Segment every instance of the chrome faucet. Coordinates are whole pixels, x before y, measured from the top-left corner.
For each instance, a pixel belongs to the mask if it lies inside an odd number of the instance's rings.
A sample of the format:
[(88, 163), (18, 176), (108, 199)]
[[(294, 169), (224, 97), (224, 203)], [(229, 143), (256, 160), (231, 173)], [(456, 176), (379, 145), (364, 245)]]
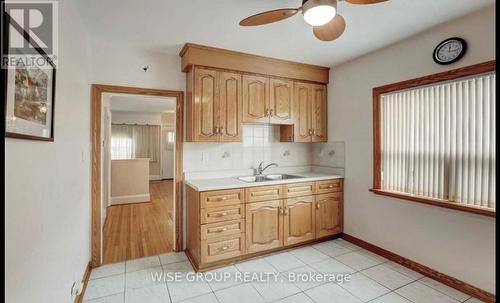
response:
[(276, 163), (271, 163), (263, 168), (263, 166), (264, 162), (261, 162), (258, 167), (257, 170), (257, 175), (262, 175), (264, 171), (268, 168), (272, 166), (278, 167), (278, 164)]

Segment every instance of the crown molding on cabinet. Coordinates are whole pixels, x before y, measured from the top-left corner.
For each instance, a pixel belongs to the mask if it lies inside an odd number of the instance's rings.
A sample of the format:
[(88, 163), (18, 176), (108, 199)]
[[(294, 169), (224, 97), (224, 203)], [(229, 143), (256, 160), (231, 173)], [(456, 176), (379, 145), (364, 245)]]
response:
[(329, 67), (320, 66), (267, 57), (229, 50), (207, 46), (190, 43), (186, 43), (179, 54), (181, 57), (181, 67), (183, 72), (188, 72), (195, 65), (243, 72), (260, 74), (297, 80), (307, 81), (325, 84), (329, 83)]

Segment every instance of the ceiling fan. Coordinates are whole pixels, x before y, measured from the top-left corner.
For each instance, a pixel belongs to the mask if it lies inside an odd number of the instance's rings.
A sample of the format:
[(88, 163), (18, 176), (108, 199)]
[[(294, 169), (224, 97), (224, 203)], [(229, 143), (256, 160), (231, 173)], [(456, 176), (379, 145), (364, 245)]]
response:
[[(343, 0), (302, 0), (302, 7), (294, 8), (287, 8), (268, 11), (253, 15), (240, 21), (240, 26), (256, 26), (280, 21), (293, 16), (301, 11), (305, 21), (309, 24), (313, 26), (313, 32), (316, 38), (323, 41), (332, 41), (341, 36), (344, 31), (346, 26), (344, 18), (337, 12), (337, 2)], [(352, 4), (373, 4), (386, 1), (388, 0), (344, 0)]]

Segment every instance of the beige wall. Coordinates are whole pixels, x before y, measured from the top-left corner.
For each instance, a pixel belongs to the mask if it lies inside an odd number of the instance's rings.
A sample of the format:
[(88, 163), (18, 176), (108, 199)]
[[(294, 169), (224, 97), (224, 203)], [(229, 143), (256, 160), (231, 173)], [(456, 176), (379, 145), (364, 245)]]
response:
[(145, 158), (146, 159), (135, 159), (113, 160), (111, 162), (111, 204), (130, 203), (149, 201), (149, 159)]
[[(332, 81), (329, 86), (329, 140), (346, 141), (345, 220), (345, 232), (491, 292), (495, 292), (495, 240), (494, 235), (495, 219), (478, 215), (374, 195), (368, 191), (372, 184), (372, 88), (382, 85), (426, 75), (494, 59), (495, 55), (494, 18), (493, 8), (488, 8), (436, 28), (352, 61), (333, 68), (331, 74)], [(439, 66), (432, 61), (432, 51), (439, 42), (451, 36), (460, 36), (468, 41), (469, 51), (461, 61), (449, 66)]]
[(90, 259), (90, 146), (90, 79), (89, 74), (90, 59), (88, 45), (88, 38), (73, 0), (59, 1), (59, 50), (55, 102), (55, 141), (51, 143), (29, 140), (5, 139), (5, 193), (6, 227), (5, 232), (6, 302), (56, 302), (67, 303), (75, 301), (69, 295), (73, 281), (81, 280), (86, 267)]

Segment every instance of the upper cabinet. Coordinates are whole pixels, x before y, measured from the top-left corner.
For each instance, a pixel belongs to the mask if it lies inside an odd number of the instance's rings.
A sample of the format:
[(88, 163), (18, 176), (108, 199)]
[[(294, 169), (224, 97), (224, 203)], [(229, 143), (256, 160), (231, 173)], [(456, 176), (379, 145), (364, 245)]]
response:
[(294, 82), (294, 118), (293, 135), (289, 134), (288, 142), (293, 137), (294, 142), (327, 142), (327, 93), (325, 85), (305, 83), (301, 82)]
[(237, 73), (224, 72), (215, 70), (196, 67), (193, 72), (188, 74), (188, 98), (191, 98), (191, 102), (188, 102), (187, 111), (189, 116), (187, 120), (187, 141), (193, 141), (215, 142), (222, 141), (241, 141), (242, 136), (241, 115), (241, 75)]
[(241, 75), (237, 73), (227, 72), (219, 72), (220, 87), (219, 90), (220, 94), (219, 101), (220, 107), (219, 128), (219, 132), (221, 136), (221, 141), (241, 141), (242, 137), (242, 104), (241, 100), (242, 94), (242, 90)]
[(259, 56), (187, 43), (180, 53), (182, 70), (187, 73), (186, 104), (186, 140), (200, 142), (238, 142), (242, 140), (242, 123), (260, 123), (280, 125), (280, 142), (327, 142), (327, 92), (326, 87), (329, 77), (329, 68)]
[(293, 81), (289, 80), (271, 78), (269, 86), (270, 87), (269, 102), (269, 108), (270, 124), (293, 124)]
[(248, 75), (243, 75), (243, 122), (258, 123), (258, 122), (269, 123), (269, 78), (267, 77)]
[(293, 110), (293, 82), (289, 80), (278, 79), (261, 76), (247, 75), (243, 75), (243, 122), (256, 123), (287, 124), (292, 124)]

